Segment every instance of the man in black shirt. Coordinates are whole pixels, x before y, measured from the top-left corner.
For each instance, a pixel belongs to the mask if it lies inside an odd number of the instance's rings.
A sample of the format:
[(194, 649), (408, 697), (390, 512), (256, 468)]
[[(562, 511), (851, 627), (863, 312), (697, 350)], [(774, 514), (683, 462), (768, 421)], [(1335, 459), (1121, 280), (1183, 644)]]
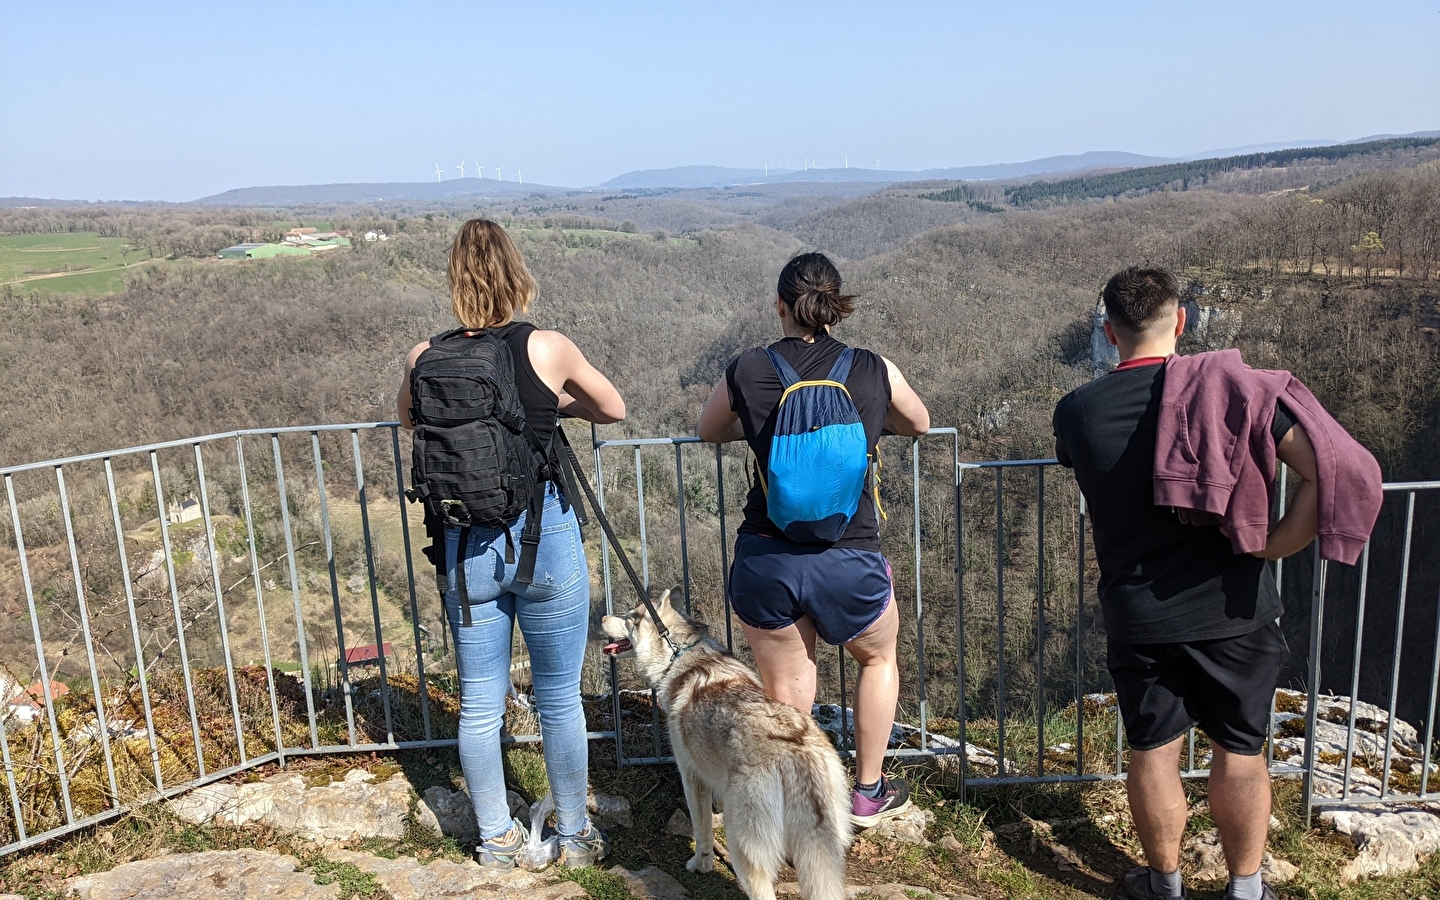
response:
[(1220, 527), (1183, 524), (1173, 510), (1155, 506), (1153, 477), (1160, 403), (1166, 366), (1186, 323), (1175, 277), (1165, 270), (1131, 267), (1115, 275), (1105, 286), (1106, 332), (1122, 358), (1117, 369), (1067, 394), (1056, 407), (1053, 420), (1058, 461), (1073, 470), (1087, 502), (1100, 571), (1099, 594), (1108, 641), (1108, 661), (1131, 751), (1127, 785), (1130, 806), (1149, 865), (1130, 872), (1123, 882), (1128, 895), (1139, 900), (1169, 900), (1185, 896), (1178, 870), (1180, 842), (1188, 815), (1178, 767), (1183, 735), (1198, 724), (1213, 746), (1208, 796), (1231, 874), (1226, 900), (1261, 900), (1275, 895), (1259, 878), (1270, 811), (1270, 783), (1263, 750), (1276, 681), (1287, 650), (1277, 622), (1282, 610), (1276, 582), (1265, 562), (1298, 552), (1316, 536), (1314, 452), (1304, 431), (1282, 405), (1277, 407), (1271, 431), (1280, 457), (1303, 481), (1285, 517), (1272, 528), (1266, 548), (1256, 555), (1236, 554)]

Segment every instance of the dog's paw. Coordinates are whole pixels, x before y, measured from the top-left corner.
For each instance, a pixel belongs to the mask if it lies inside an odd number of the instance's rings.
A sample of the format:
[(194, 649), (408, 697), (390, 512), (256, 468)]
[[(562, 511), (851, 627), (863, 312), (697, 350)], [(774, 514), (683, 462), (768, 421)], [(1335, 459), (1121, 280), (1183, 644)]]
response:
[(686, 864), (687, 870), (691, 872), (706, 873), (712, 872), (714, 868), (714, 858), (711, 852), (703, 853), (697, 852)]

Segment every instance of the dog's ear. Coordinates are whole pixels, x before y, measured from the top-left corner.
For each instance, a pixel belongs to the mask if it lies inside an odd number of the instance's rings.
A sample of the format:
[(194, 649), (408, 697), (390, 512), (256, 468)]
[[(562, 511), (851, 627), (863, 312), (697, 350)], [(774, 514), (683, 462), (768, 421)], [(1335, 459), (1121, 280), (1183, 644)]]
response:
[(667, 589), (655, 600), (655, 604), (657, 611), (662, 611), (670, 606), (671, 589)]

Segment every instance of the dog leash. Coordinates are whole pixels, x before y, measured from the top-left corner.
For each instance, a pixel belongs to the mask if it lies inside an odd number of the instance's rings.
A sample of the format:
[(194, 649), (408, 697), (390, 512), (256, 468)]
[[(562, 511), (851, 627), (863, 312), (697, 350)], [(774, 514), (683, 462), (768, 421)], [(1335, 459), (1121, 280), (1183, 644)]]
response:
[(579, 483), (606, 538), (614, 550), (635, 591), (655, 624), (658, 634), (672, 650), (672, 661), (688, 648), (679, 648), (661, 618), (651, 600), (648, 592), (634, 568), (627, 554), (615, 534), (596, 496), (562, 427), (557, 423), (556, 432), (566, 455), (566, 459), (574, 474), (573, 480)]

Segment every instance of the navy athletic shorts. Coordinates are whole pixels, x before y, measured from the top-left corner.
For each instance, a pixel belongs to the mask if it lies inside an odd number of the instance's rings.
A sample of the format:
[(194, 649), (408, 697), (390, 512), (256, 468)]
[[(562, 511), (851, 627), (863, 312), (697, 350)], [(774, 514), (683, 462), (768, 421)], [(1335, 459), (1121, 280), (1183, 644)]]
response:
[(819, 637), (828, 644), (839, 645), (851, 641), (869, 628), (886, 611), (892, 592), (890, 568), (883, 555), (877, 551), (804, 544), (744, 532), (737, 537), (729, 584), (729, 600), (738, 617), (749, 627), (770, 630), (785, 628), (806, 615), (814, 622)]
[(1278, 623), (1271, 621), (1246, 634), (1225, 639), (1157, 644), (1132, 644), (1110, 639), (1107, 664), (1116, 688), (1118, 703), (1130, 746), (1141, 751), (1161, 748), (1197, 725), (1213, 743), (1236, 755), (1255, 756), (1263, 749), (1278, 677), (1289, 651)]

